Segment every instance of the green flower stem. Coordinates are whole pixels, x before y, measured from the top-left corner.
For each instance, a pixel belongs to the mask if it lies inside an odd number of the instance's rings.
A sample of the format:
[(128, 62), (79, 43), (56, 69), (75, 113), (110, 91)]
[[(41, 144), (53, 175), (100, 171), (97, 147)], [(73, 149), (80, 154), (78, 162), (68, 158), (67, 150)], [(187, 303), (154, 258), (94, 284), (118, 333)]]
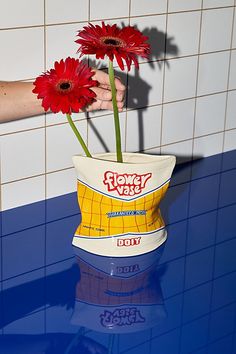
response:
[(87, 157), (92, 157), (92, 156), (89, 151), (82, 137), (76, 127), (72, 119), (70, 114), (66, 114), (66, 116), (71, 127), (76, 136), (80, 143)]
[(111, 61), (109, 61), (109, 68), (108, 70), (110, 83), (112, 94), (113, 113), (114, 115), (115, 132), (116, 140), (116, 146), (117, 162), (123, 162), (121, 147), (121, 138), (120, 129), (119, 114), (117, 104), (116, 95), (115, 78), (114, 73), (113, 62)]

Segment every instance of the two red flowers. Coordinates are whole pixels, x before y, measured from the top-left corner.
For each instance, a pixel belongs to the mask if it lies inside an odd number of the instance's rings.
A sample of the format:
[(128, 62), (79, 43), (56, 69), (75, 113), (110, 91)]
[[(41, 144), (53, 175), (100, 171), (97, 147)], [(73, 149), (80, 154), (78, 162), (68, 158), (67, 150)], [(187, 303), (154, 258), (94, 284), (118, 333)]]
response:
[[(54, 68), (37, 77), (34, 83), (35, 87), (33, 91), (39, 99), (42, 99), (42, 105), (45, 111), (51, 110), (54, 113), (62, 112), (67, 114), (76, 113), (88, 105), (92, 103), (97, 96), (91, 88), (99, 84), (92, 78), (95, 72), (90, 68), (79, 60), (69, 57), (64, 60), (63, 59), (59, 62), (55, 62)], [(110, 25), (103, 22), (101, 26), (90, 24), (82, 29), (78, 34), (78, 39), (75, 41), (80, 45), (78, 52), (81, 56), (89, 54), (95, 54), (97, 59), (103, 59), (106, 55), (112, 63), (115, 58), (121, 70), (125, 69), (124, 62), (129, 72), (132, 62), (138, 69), (138, 56), (145, 58), (149, 56), (150, 46), (146, 42), (148, 38), (135, 28), (130, 26), (119, 28), (116, 24)]]

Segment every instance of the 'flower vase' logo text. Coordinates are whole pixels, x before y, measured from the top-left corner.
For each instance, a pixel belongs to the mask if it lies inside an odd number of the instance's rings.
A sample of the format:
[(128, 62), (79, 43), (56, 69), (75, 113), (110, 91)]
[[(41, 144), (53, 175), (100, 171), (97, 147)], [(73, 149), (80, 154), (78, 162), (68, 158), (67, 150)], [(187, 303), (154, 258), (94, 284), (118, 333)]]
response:
[(117, 172), (107, 171), (104, 174), (104, 178), (103, 182), (107, 187), (109, 192), (111, 191), (115, 191), (121, 196), (133, 196), (141, 193), (144, 188), (145, 188), (147, 181), (151, 178), (152, 174), (153, 173), (139, 174), (135, 174), (137, 173), (131, 174), (118, 174)]

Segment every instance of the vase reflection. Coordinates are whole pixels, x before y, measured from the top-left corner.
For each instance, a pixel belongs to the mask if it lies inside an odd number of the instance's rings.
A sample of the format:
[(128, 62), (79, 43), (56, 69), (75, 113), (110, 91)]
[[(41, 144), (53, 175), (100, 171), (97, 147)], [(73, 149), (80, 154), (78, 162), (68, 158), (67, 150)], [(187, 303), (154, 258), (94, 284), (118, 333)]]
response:
[[(32, 354), (36, 352), (40, 354), (71, 354), (80, 352), (84, 354), (90, 354), (95, 353), (100, 354), (111, 353), (117, 335), (134, 332), (143, 331), (156, 325), (166, 316), (159, 280), (158, 263), (164, 248), (164, 245), (154, 251), (140, 256), (117, 258), (104, 257), (91, 254), (76, 247), (74, 248), (75, 256), (72, 266), (62, 270), (61, 265), (55, 266), (54, 273), (48, 273), (45, 269), (46, 276), (10, 287), (1, 292), (1, 326), (4, 334), (0, 338), (0, 351), (5, 354), (16, 353)], [(50, 332), (50, 325), (51, 311), (53, 311), (53, 320), (56, 326), (57, 317), (65, 322), (64, 330)], [(45, 329), (35, 329), (35, 318), (39, 318), (45, 316)], [(109, 338), (108, 343), (104, 346), (103, 339), (107, 333)], [(25, 322), (29, 325), (26, 331)]]

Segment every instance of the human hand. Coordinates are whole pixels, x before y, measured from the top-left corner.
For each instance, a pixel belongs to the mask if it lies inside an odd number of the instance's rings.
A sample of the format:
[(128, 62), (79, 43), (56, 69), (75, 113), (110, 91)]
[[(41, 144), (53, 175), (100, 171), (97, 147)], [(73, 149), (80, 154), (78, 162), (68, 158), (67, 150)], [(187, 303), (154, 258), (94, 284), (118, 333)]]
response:
[[(109, 81), (109, 75), (105, 72), (101, 70), (93, 69), (95, 73), (93, 77), (93, 79), (98, 81), (98, 86), (96, 87), (91, 88), (96, 94), (97, 95), (96, 100), (90, 105), (86, 108), (86, 111), (103, 110), (113, 110), (112, 101), (112, 96), (111, 89)], [(118, 109), (121, 112), (123, 109), (125, 92), (126, 88), (119, 78), (115, 78), (115, 84), (117, 92), (116, 96)]]

